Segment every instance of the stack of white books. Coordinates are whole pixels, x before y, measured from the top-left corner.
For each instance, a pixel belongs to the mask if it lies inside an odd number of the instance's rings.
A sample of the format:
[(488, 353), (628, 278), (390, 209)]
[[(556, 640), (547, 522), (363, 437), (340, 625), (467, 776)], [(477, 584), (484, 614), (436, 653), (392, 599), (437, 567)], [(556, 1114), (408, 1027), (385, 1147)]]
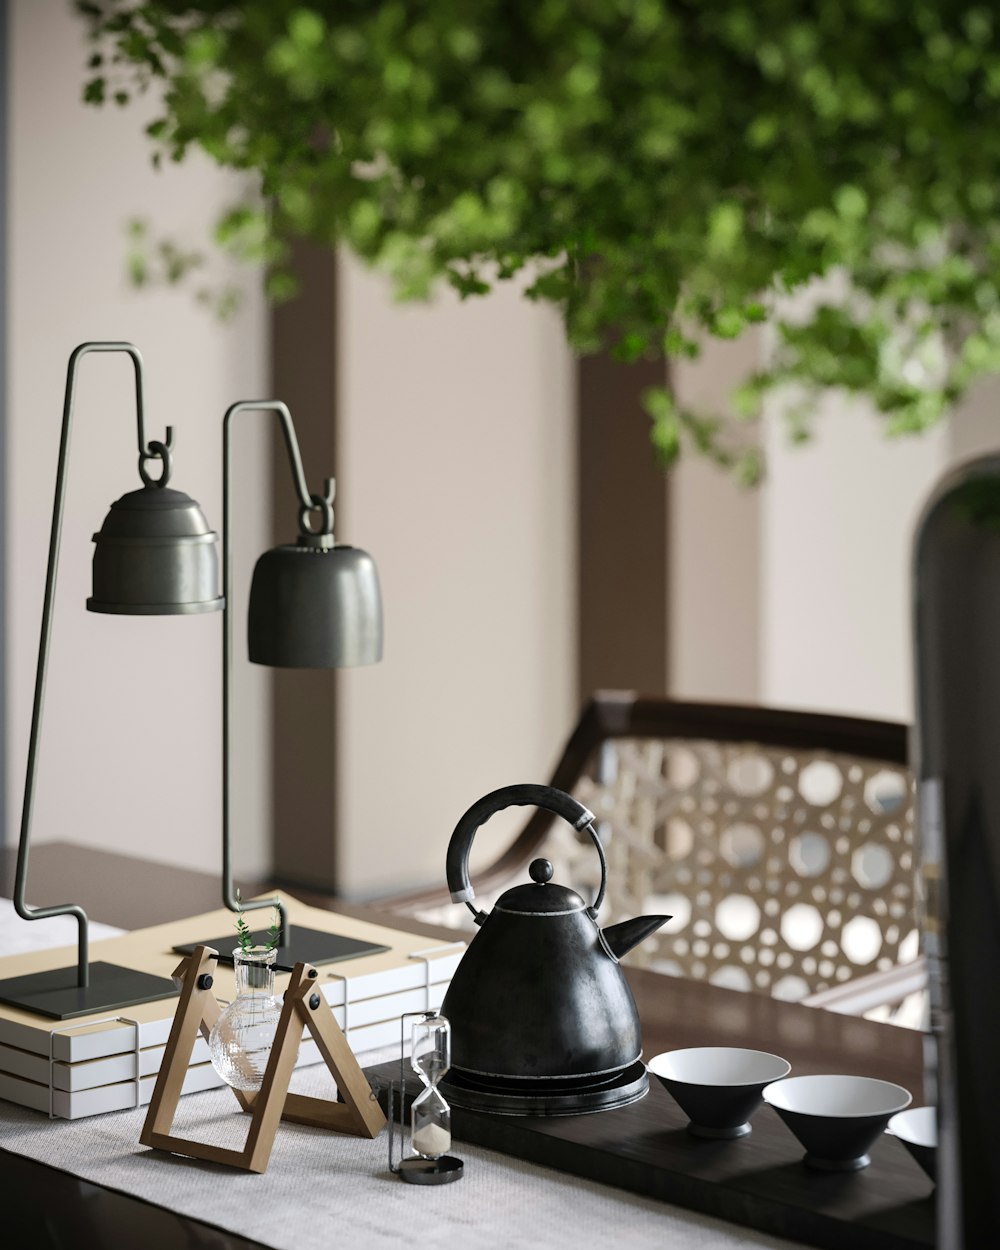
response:
[[(176, 997), (107, 1013), (59, 1022), (0, 1004), (0, 1098), (61, 1118), (74, 1119), (146, 1104), (150, 1099), (177, 1003)], [(402, 1013), (439, 1008), (464, 949), (464, 942), (441, 944), (413, 934), (316, 909), (288, 900), (290, 922), (378, 945), (387, 949), (319, 967), (319, 985), (355, 1054), (398, 1043)], [(222, 910), (92, 943), (90, 957), (169, 978), (182, 959), (171, 948), (232, 929), (233, 915)], [(76, 964), (76, 946), (0, 956), (0, 979)], [(207, 1042), (197, 1039), (182, 1092), (191, 1093), (223, 1084), (210, 1062)], [(220, 963), (212, 991), (223, 1002), (235, 995), (232, 968)], [(299, 1065), (320, 1062), (320, 1054), (307, 1032), (299, 1051)], [(289, 974), (277, 974), (274, 994), (280, 998)]]

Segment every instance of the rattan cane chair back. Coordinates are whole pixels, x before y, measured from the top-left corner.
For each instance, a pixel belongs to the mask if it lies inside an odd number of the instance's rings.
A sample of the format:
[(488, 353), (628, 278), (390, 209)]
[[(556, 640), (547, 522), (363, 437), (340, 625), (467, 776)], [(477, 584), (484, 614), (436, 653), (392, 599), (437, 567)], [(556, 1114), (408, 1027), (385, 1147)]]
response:
[[(608, 858), (609, 886), (601, 917), (603, 925), (652, 911), (673, 914), (673, 920), (629, 955), (629, 961), (676, 974), (797, 1000), (916, 958), (918, 949), (913, 779), (907, 765), (907, 731), (902, 725), (803, 712), (678, 702), (617, 693), (598, 695), (587, 705), (550, 782), (573, 793), (597, 815)], [(564, 823), (537, 812), (503, 855), (476, 880), (479, 905), (485, 907), (540, 854), (554, 862), (556, 879), (592, 897), (599, 869), (592, 848)], [(445, 892), (385, 899), (385, 905), (438, 921), (466, 923), (467, 909), (443, 903)]]

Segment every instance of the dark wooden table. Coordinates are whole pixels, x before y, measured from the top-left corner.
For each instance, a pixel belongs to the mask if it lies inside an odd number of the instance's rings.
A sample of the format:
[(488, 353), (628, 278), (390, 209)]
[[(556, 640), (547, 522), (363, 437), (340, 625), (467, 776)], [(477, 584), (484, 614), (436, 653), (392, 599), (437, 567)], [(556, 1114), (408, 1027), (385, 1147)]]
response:
[[(771, 1051), (788, 1058), (797, 1074), (832, 1071), (880, 1077), (906, 1086), (922, 1102), (922, 1035), (917, 1032), (634, 969), (628, 971), (642, 1021), (645, 1054), (696, 1045), (734, 1045)], [(67, 1246), (82, 1250), (142, 1244), (144, 1250), (177, 1250), (210, 1246), (217, 1250), (259, 1250), (257, 1244), (0, 1149), (1, 1244), (55, 1250)], [(213, 876), (69, 844), (41, 844), (32, 853), (28, 899), (47, 902), (79, 899), (94, 919), (125, 928), (145, 927), (220, 907), (219, 881)], [(453, 931), (393, 917), (380, 917), (375, 911), (300, 891), (289, 891), (307, 903), (367, 919), (387, 919), (393, 926), (439, 939), (453, 937)], [(0, 896), (10, 896), (13, 884), (14, 854), (0, 850)]]

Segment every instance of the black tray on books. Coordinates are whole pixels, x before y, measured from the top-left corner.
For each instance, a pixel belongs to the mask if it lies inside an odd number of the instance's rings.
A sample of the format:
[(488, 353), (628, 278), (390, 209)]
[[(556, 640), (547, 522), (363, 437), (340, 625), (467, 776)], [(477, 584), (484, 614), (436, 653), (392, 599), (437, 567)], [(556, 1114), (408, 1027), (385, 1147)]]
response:
[[(276, 947), (275, 972), (291, 972), (299, 961), (319, 965), (352, 959), (389, 950), (388, 946), (296, 925), (292, 929), (292, 942), (290, 946), (282, 945)], [(198, 945), (206, 945), (218, 952), (219, 964), (233, 965), (233, 950), (237, 943), (232, 933), (224, 937), (179, 944), (173, 947), (174, 953), (190, 955)], [(251, 941), (256, 944), (265, 944), (270, 936), (266, 928), (251, 933)]]
[[(580, 1177), (605, 1183), (825, 1250), (932, 1250), (935, 1240), (934, 1186), (896, 1138), (884, 1135), (872, 1147), (870, 1167), (855, 1173), (815, 1172), (803, 1166), (802, 1148), (769, 1106), (762, 1106), (752, 1119), (753, 1131), (745, 1138), (729, 1141), (698, 1139), (686, 1132), (686, 1116), (663, 1088), (653, 1081), (646, 1097), (628, 1106), (593, 1114), (551, 1117), (505, 1116), (453, 1107), (452, 1124), (455, 1140), (477, 1144)], [(399, 1079), (399, 1060), (366, 1069), (385, 1108), (388, 1083)], [(407, 1072), (407, 1095), (420, 1089), (417, 1078)]]

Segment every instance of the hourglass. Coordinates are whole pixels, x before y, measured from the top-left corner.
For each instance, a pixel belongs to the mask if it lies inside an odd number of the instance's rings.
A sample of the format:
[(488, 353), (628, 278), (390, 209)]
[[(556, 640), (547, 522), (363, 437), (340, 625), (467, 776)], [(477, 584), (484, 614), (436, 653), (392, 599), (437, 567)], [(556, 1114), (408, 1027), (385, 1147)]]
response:
[[(458, 1179), (462, 1174), (464, 1165), (461, 1160), (447, 1153), (451, 1146), (451, 1110), (437, 1086), (450, 1067), (450, 1025), (445, 1017), (435, 1012), (416, 1013), (413, 1026), (410, 1065), (424, 1086), (413, 1100), (411, 1108), (411, 1155), (401, 1160), (398, 1166), (392, 1166), (392, 1142), (390, 1136), (390, 1168), (408, 1182), (422, 1184), (442, 1184)], [(401, 1056), (401, 1100), (405, 1108), (405, 1085), (402, 1078), (402, 1060)], [(405, 1020), (413, 1015), (408, 1013), (401, 1018), (401, 1033), (405, 1028)], [(393, 1118), (390, 1110), (390, 1135), (392, 1131)]]

